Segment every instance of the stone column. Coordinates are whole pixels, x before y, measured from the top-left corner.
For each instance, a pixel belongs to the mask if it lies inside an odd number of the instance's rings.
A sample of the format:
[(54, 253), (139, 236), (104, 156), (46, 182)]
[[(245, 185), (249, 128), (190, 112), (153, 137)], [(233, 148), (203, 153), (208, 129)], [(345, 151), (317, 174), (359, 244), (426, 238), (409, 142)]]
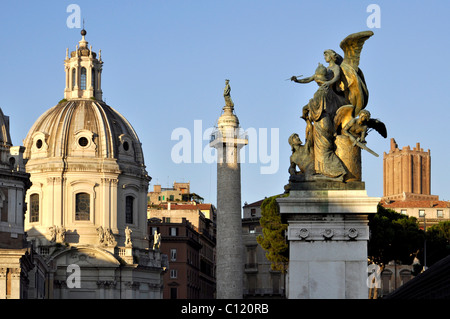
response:
[(7, 281), (6, 277), (7, 275), (7, 268), (0, 268), (0, 299), (6, 299)]
[[(217, 168), (217, 207), (218, 211), (217, 216), (217, 242), (216, 246), (217, 256), (216, 260), (217, 296), (218, 299), (241, 299), (243, 292), (242, 237), (241, 212), (241, 202), (240, 167), (239, 163), (218, 163)], [(231, 151), (225, 148), (224, 153), (228, 153)], [(238, 148), (234, 148), (234, 152), (238, 152)]]
[(13, 268), (11, 269), (10, 270), (12, 275), (11, 276), (11, 294), (10, 298), (13, 299), (20, 299), (21, 297), (21, 269), (19, 268)]
[(238, 118), (232, 113), (232, 109), (225, 107), (224, 113), (220, 118), (218, 123), (219, 129), (216, 133), (218, 135), (210, 142), (210, 146), (217, 149), (217, 225), (216, 264), (216, 290), (218, 299), (241, 299), (243, 295), (242, 232), (241, 209), (241, 193), (240, 162), (239, 155), (240, 149), (248, 143), (247, 140), (239, 137)]
[(330, 183), (304, 183), (306, 187), (291, 191), (289, 197), (279, 198), (280, 212), (284, 221), (288, 223), (287, 237), (289, 241), (289, 263), (287, 289), (286, 293), (289, 299), (368, 299), (367, 243), (369, 238), (368, 215), (376, 212), (379, 198), (372, 198), (368, 197), (362, 183), (352, 183), (348, 184), (332, 182)]

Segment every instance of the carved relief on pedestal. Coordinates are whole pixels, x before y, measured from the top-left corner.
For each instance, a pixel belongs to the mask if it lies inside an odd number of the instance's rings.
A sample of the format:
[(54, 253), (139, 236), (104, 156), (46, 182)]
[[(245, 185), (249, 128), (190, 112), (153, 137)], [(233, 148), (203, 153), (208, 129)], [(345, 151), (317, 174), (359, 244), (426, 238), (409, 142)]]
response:
[(331, 239), (334, 235), (334, 231), (331, 229), (326, 229), (321, 232), (323, 237), (326, 239)]
[(347, 232), (348, 237), (351, 239), (355, 239), (359, 234), (358, 230), (355, 228), (350, 228)]
[(324, 240), (368, 240), (368, 233), (367, 226), (354, 226), (346, 227), (342, 225), (331, 225), (325, 228), (323, 225), (307, 225), (291, 226), (288, 234), (289, 240), (319, 241)]

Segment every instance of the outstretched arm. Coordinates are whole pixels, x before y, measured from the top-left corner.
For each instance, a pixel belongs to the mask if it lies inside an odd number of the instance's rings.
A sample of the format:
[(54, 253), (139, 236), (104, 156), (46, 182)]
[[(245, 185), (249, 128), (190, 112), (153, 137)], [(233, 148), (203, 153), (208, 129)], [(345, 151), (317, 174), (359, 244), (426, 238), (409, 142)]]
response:
[(295, 76), (293, 76), (291, 77), (291, 81), (293, 81), (297, 83), (309, 83), (313, 81), (314, 81), (315, 78), (314, 75), (303, 79), (299, 79)]

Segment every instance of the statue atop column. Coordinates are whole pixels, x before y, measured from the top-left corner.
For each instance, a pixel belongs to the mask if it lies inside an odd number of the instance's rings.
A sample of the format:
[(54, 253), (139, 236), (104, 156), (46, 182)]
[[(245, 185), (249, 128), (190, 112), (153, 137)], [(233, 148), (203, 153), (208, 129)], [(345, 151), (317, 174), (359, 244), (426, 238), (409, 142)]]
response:
[(223, 96), (224, 94), (225, 103), (225, 107), (233, 109), (234, 108), (234, 104), (231, 98), (230, 91), (231, 93), (231, 89), (228, 78), (227, 80), (226, 78), (225, 82), (225, 86)]
[(349, 35), (339, 44), (344, 53), (344, 58), (333, 50), (324, 50), (324, 59), (328, 64), (328, 68), (320, 63), (312, 76), (301, 79), (295, 76), (291, 77), (291, 81), (301, 84), (315, 82), (319, 87), (307, 104), (302, 108), (301, 117), (306, 122), (305, 145), (300, 147), (298, 143), (300, 139), (296, 133), (292, 134), (289, 140), (292, 149), (291, 164), (289, 169), (290, 177), (290, 182), (323, 180), (340, 182), (361, 181), (361, 149), (365, 150), (378, 157), (378, 155), (366, 146), (365, 136), (373, 128), (386, 139), (387, 131), (385, 126), (381, 121), (370, 118), (370, 112), (365, 110), (368, 103), (369, 94), (363, 73), (359, 66), (360, 56), (364, 43), (373, 35), (373, 31), (365, 31)]

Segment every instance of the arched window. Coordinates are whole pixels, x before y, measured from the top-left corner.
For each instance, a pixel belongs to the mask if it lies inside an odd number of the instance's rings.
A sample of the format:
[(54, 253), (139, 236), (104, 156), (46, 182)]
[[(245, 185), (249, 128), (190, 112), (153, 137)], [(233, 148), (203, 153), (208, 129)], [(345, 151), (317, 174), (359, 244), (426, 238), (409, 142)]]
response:
[(77, 194), (76, 195), (76, 205), (75, 220), (84, 221), (89, 221), (90, 219), (90, 195), (86, 193), (79, 193)]
[(80, 82), (80, 86), (81, 90), (86, 90), (86, 68), (82, 67), (81, 70)]
[(72, 90), (74, 89), (76, 82), (76, 70), (74, 67), (72, 70)]
[(133, 224), (133, 211), (134, 201), (134, 197), (130, 196), (126, 196), (125, 207), (125, 222), (128, 224)]
[(91, 85), (94, 90), (96, 89), (95, 84), (96, 82), (95, 81), (96, 73), (95, 75), (95, 70), (96, 69), (92, 68), (91, 79)]
[(37, 194), (34, 194), (30, 195), (30, 222), (39, 222), (39, 195)]

